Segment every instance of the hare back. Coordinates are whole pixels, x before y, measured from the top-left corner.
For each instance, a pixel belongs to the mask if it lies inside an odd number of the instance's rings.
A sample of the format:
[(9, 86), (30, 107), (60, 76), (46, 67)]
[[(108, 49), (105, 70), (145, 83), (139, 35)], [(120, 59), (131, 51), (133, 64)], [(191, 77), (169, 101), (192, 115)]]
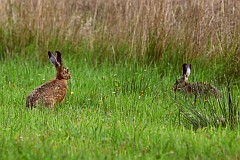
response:
[(203, 82), (196, 82), (194, 83), (187, 83), (184, 87), (180, 88), (179, 89), (179, 90), (190, 93), (191, 94), (207, 95), (213, 95), (217, 96), (219, 93), (218, 89), (210, 84)]
[(41, 104), (48, 107), (53, 107), (56, 102), (59, 103), (61, 103), (66, 95), (67, 91), (67, 80), (61, 79), (62, 80), (55, 79), (50, 81), (49, 81), (38, 87), (31, 92), (27, 98), (26, 102), (26, 106), (29, 107), (36, 106)]

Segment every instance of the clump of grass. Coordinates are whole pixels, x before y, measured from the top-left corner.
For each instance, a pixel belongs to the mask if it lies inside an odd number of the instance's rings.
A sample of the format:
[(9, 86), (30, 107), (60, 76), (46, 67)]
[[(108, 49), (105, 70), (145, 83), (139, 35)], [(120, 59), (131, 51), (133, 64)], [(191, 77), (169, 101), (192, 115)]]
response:
[[(186, 127), (196, 129), (207, 127), (212, 127), (216, 128), (223, 127), (223, 128), (228, 127), (233, 130), (234, 129), (239, 126), (240, 120), (240, 112), (239, 103), (238, 99), (239, 99), (238, 95), (235, 91), (231, 91), (229, 85), (226, 90), (222, 92), (222, 96), (217, 98), (213, 97), (209, 97), (207, 98), (203, 96), (199, 96), (196, 103), (193, 102), (191, 98), (187, 97), (181, 98), (180, 99), (177, 103), (177, 107), (179, 108), (180, 115), (178, 116), (182, 115), (183, 117), (183, 123)], [(180, 116), (179, 119), (180, 121)]]

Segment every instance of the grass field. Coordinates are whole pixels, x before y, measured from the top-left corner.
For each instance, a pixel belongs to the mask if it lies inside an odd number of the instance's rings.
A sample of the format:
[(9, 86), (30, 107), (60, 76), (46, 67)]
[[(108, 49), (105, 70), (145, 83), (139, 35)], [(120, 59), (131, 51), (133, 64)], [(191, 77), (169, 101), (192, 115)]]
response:
[[(24, 0), (1, 0), (0, 9), (0, 144), (0, 159), (205, 159), (240, 159), (240, 49), (240, 7), (238, 0), (162, 0), (36, 0), (30, 1)], [(68, 83), (69, 89), (63, 104), (57, 106), (52, 110), (44, 108), (26, 109), (26, 98), (33, 89), (55, 76), (55, 69), (48, 59), (47, 50), (53, 51), (57, 50), (62, 53), (64, 64), (70, 69), (72, 76)], [(197, 103), (194, 103), (194, 96), (172, 92), (172, 87), (177, 78), (181, 77), (181, 67), (182, 63), (192, 63), (192, 69), (189, 81), (194, 82), (209, 82), (218, 88), (222, 93), (218, 101), (213, 97), (197, 97)]]
[[(134, 65), (114, 65), (105, 64), (93, 66), (79, 61), (73, 60), (63, 54), (65, 64), (69, 67), (72, 73), (72, 78), (69, 82), (69, 91), (64, 103), (53, 110), (41, 108), (30, 110), (25, 107), (25, 101), (26, 97), (32, 89), (55, 76), (55, 68), (48, 60), (45, 63), (33, 61), (25, 61), (22, 59), (16, 59), (9, 61), (2, 61), (0, 66), (1, 70), (1, 106), (0, 115), (1, 119), (0, 126), (1, 130), (0, 135), (0, 159), (116, 159), (228, 159), (240, 159), (240, 145), (239, 124), (232, 130), (228, 122), (225, 127), (216, 127), (210, 124), (204, 127), (196, 129), (191, 128), (192, 124), (181, 116), (181, 121), (179, 125), (178, 109), (178, 105), (184, 103), (185, 107), (193, 102), (193, 98), (175, 100), (171, 88), (176, 78), (180, 74), (174, 74), (173, 69), (162, 73), (158, 66), (151, 66), (141, 67)], [(204, 76), (205, 79), (210, 81), (210, 76), (202, 75), (203, 71), (197, 70), (199, 74), (194, 78), (199, 79)], [(200, 98), (196, 107), (200, 113), (203, 106)], [(234, 88), (235, 93), (234, 97), (239, 99), (239, 89)], [(218, 85), (219, 88), (224, 92), (224, 86)], [(222, 115), (218, 111), (216, 114)]]

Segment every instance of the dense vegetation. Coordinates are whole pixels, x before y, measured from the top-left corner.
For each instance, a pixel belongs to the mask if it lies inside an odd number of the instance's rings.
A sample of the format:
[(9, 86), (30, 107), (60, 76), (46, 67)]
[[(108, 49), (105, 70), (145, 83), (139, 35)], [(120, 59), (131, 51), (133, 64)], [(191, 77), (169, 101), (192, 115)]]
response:
[[(239, 105), (240, 91), (240, 54), (239, 50), (240, 30), (240, 3), (234, 0), (227, 1), (213, 0), (209, 1), (167, 0), (90, 0), (14, 1), (2, 0), (0, 7), (0, 71), (1, 75), (0, 84), (0, 159), (140, 159), (240, 159), (240, 137), (239, 133), (240, 109)], [(58, 50), (62, 52), (64, 63), (70, 70), (73, 78), (69, 81), (69, 91), (64, 103), (53, 110), (42, 108), (30, 110), (25, 107), (26, 97), (31, 90), (55, 76), (55, 71), (48, 59), (47, 50), (53, 51)], [(181, 76), (181, 67), (182, 63), (191, 63), (193, 67), (189, 80), (208, 82), (216, 86), (222, 93), (222, 97), (218, 101), (213, 97), (207, 99), (198, 96), (197, 103), (193, 103), (195, 97), (171, 91), (175, 80)]]

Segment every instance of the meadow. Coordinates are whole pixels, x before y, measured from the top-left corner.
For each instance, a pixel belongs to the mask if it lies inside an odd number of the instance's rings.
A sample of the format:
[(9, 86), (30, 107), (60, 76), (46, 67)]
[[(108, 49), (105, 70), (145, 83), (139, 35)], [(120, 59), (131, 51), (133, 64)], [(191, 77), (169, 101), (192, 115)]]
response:
[[(85, 0), (73, 1), (45, 1), (12, 1), (2, 0), (0, 7), (0, 74), (0, 159), (240, 159), (240, 124), (240, 84), (239, 19), (240, 14), (237, 1), (221, 1), (213, 0), (208, 3), (193, 1), (124, 0), (116, 1), (105, 0), (89, 1)], [(54, 110), (43, 108), (27, 109), (25, 105), (27, 96), (35, 87), (55, 77), (55, 69), (48, 59), (47, 50), (53, 51), (58, 50), (62, 53), (64, 65), (70, 69), (72, 76), (68, 83), (69, 87), (68, 93), (62, 105), (57, 105)], [(198, 97), (196, 105), (192, 96), (172, 92), (172, 87), (176, 79), (181, 77), (181, 67), (182, 63), (191, 63), (193, 67), (189, 81), (194, 82), (198, 81), (211, 83), (222, 92), (222, 97), (217, 101), (213, 96), (207, 100), (203, 97)]]

